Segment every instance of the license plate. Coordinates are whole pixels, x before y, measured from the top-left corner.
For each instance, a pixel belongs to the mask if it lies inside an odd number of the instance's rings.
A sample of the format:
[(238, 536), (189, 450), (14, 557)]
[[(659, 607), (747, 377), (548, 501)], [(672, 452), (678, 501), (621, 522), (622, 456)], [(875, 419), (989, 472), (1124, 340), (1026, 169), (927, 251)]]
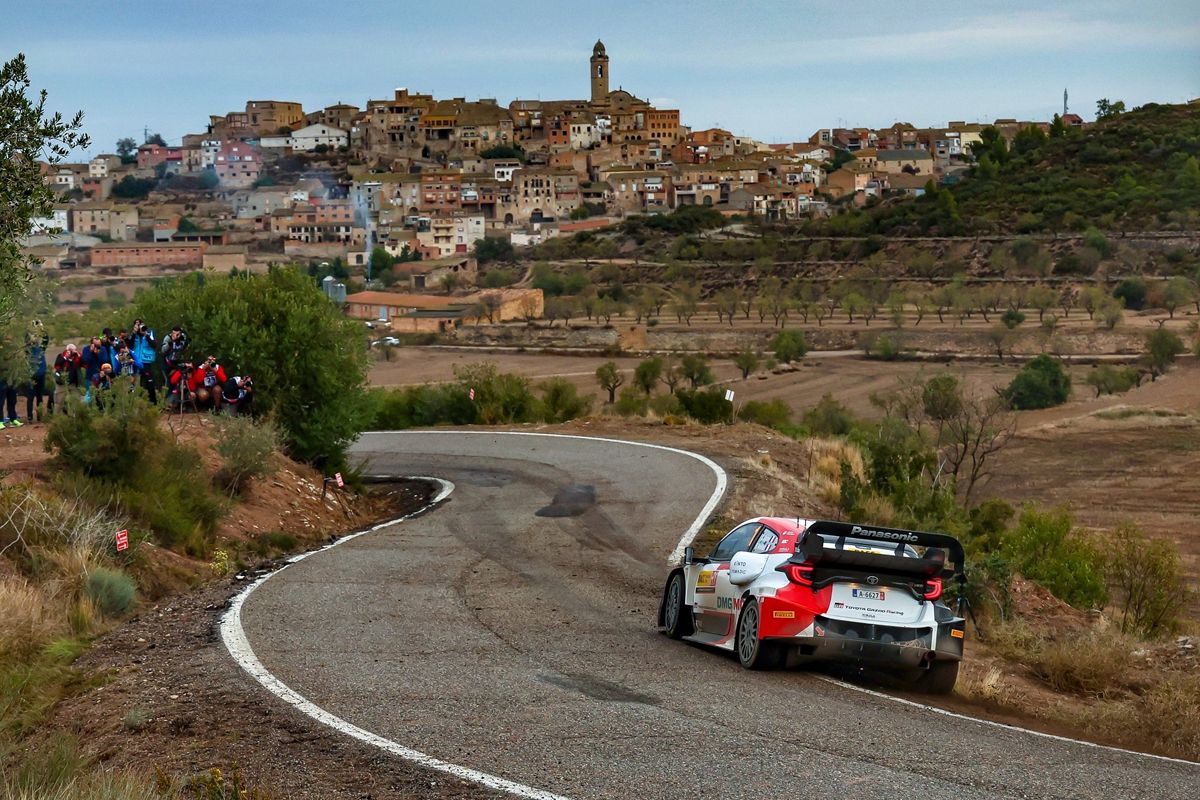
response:
[(880, 601), (885, 600), (885, 592), (881, 590), (852, 589), (852, 597), (858, 599)]

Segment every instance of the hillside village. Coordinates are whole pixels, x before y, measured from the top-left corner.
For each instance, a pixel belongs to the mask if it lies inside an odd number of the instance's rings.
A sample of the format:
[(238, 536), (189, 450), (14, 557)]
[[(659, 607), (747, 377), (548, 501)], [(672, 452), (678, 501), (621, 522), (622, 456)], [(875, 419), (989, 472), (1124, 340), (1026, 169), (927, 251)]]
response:
[[(24, 248), (47, 269), (128, 278), (192, 269), (243, 270), (283, 261), (336, 262), (369, 274), (372, 250), (380, 246), (397, 262), (384, 286), (419, 291), (445, 285), (470, 286), (477, 271), (472, 249), (478, 239), (505, 239), (515, 246), (535, 245), (560, 235), (604, 227), (628, 215), (665, 213), (690, 205), (772, 221), (802, 219), (893, 197), (922, 195), (929, 184), (954, 184), (971, 161), (970, 151), (987, 126), (959, 121), (931, 129), (900, 122), (886, 128), (821, 128), (804, 141), (772, 145), (716, 128), (693, 130), (681, 123), (681, 110), (659, 108), (610, 82), (610, 58), (599, 40), (588, 58), (590, 93), (588, 99), (544, 100), (444, 99), (398, 87), (387, 99), (368, 99), (364, 108), (340, 102), (312, 112), (291, 101), (249, 100), (241, 110), (210, 116), (203, 132), (185, 135), (177, 147), (153, 135), (141, 146), (126, 138), (120, 154), (102, 154), (85, 163), (44, 165), (44, 179), (63, 196), (52, 216), (36, 220)], [(1009, 142), (1031, 127), (1049, 132), (1052, 122), (997, 119), (991, 126)], [(532, 302), (515, 295), (502, 303), (499, 319), (515, 319)], [(1083, 126), (1081, 117), (1066, 113), (1055, 125)], [(361, 306), (380, 303), (363, 295)]]

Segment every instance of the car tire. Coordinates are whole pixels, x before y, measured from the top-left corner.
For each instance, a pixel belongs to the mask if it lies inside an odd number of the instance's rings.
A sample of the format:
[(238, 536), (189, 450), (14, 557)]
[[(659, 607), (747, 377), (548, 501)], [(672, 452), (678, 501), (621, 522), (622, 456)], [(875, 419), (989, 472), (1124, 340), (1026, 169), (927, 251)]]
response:
[(757, 601), (752, 598), (746, 601), (738, 618), (735, 639), (735, 651), (742, 667), (752, 670), (764, 670), (777, 668), (783, 661), (784, 650), (778, 643), (759, 639), (758, 634), (761, 618), (761, 613)]
[(683, 573), (678, 571), (671, 574), (664, 591), (663, 610), (664, 633), (672, 639), (678, 639), (691, 635), (694, 630), (691, 608), (684, 601), (686, 594), (686, 582)]
[(915, 682), (915, 688), (922, 693), (937, 695), (946, 695), (952, 692), (957, 680), (960, 662), (949, 660), (934, 660), (927, 669), (923, 670)]

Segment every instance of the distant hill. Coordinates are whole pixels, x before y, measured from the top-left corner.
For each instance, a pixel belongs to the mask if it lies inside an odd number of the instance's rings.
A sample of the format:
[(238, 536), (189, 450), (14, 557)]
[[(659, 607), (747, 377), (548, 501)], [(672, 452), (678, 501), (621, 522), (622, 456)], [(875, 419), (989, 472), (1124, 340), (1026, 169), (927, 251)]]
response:
[(1079, 130), (1069, 130), (1048, 138), (1037, 132), (1022, 132), (1008, 151), (1002, 142), (987, 153), (963, 181), (914, 200), (895, 200), (808, 224), (811, 233), (842, 234), (936, 233), (947, 234), (1060, 232), (1094, 227), (1106, 230), (1197, 230), (1200, 222), (1200, 102), (1186, 105), (1147, 105)]

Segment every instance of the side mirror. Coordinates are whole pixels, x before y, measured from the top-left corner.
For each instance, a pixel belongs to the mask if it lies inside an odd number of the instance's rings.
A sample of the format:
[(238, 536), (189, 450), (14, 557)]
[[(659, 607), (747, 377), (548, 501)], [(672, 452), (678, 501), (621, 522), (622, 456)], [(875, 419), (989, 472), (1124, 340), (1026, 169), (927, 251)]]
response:
[(683, 560), (683, 565), (690, 565), (694, 563), (694, 548), (690, 546), (685, 548)]

